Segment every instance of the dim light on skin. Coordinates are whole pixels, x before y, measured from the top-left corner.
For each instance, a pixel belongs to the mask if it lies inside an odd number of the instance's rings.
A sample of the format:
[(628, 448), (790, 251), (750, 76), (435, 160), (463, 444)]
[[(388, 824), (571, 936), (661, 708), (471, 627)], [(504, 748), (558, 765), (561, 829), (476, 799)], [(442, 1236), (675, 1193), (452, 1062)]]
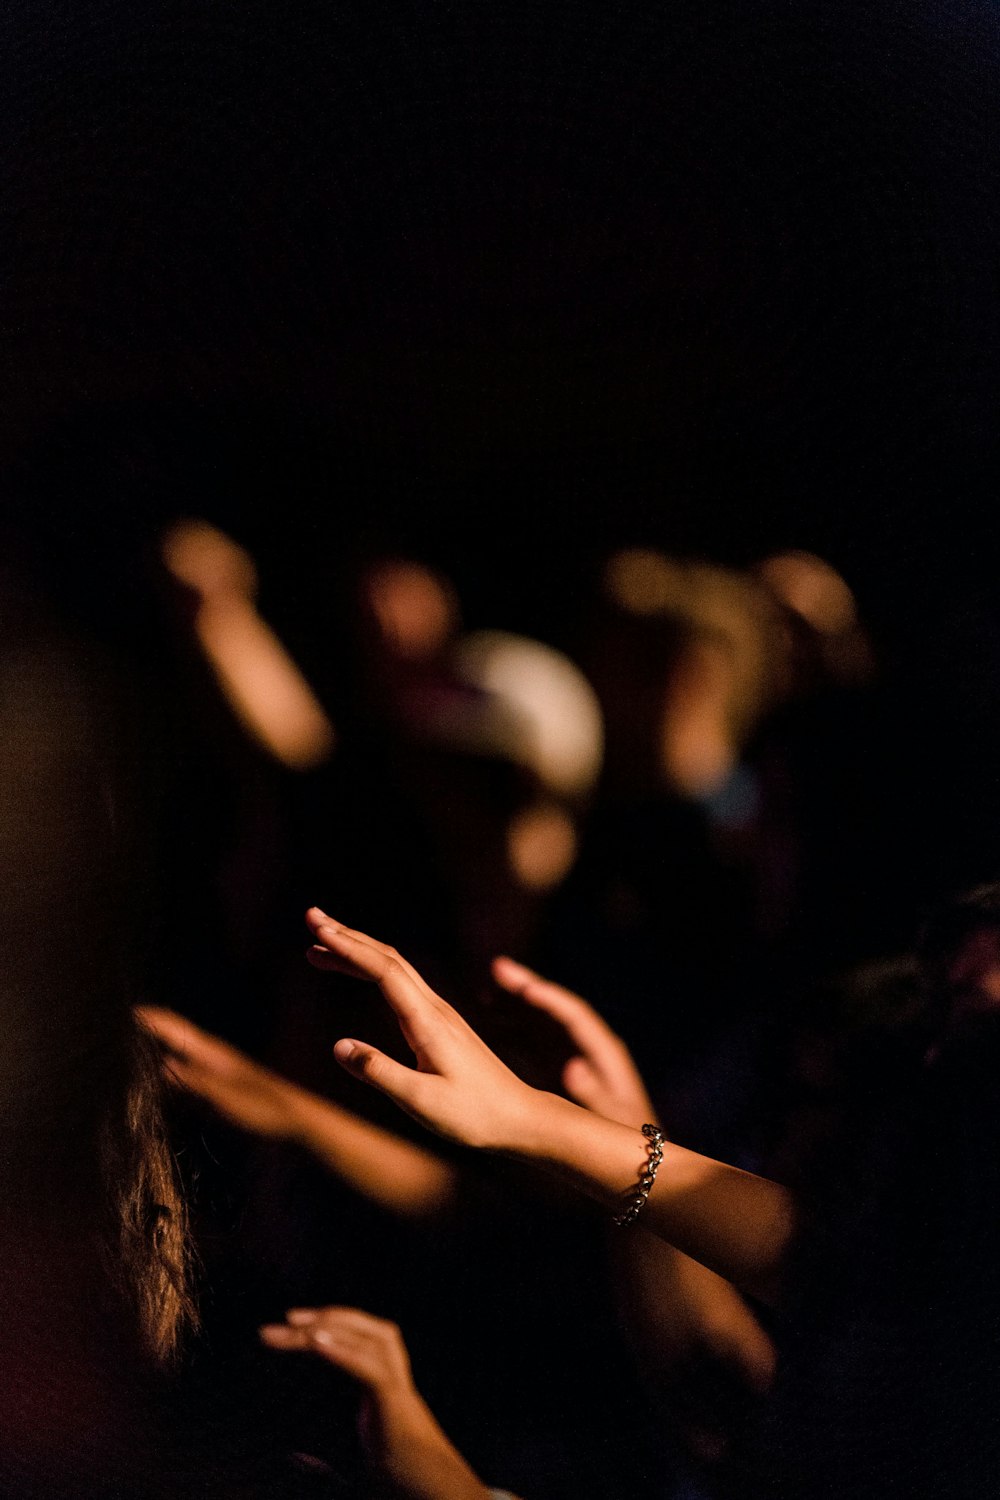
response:
[(650, 548), (626, 548), (611, 556), (604, 572), (604, 589), (611, 601), (627, 614), (648, 619), (654, 628), (657, 617), (683, 622), (693, 637), (665, 690), (668, 699), (660, 746), (661, 765), (668, 781), (688, 796), (710, 795), (724, 783), (749, 735), (761, 718), (786, 691), (788, 649), (779, 609), (767, 580), (746, 572), (704, 561), (672, 559)]
[(948, 985), (952, 1000), (952, 1014), (959, 1017), (1000, 1010), (1000, 932), (991, 927), (985, 926), (967, 937), (948, 974)]
[(283, 765), (298, 771), (313, 769), (329, 757), (335, 742), (333, 727), (299, 669), (269, 625), (259, 616), (254, 603), (256, 572), (250, 556), (229, 537), (202, 521), (179, 522), (164, 538), (161, 556), (172, 575), (196, 594), (195, 632), (231, 707), (250, 735)]
[(852, 591), (840, 574), (826, 561), (810, 552), (789, 551), (768, 557), (757, 565), (756, 571), (761, 580), (783, 606), (804, 621), (818, 641), (825, 668), (832, 678), (847, 684), (862, 685), (876, 676), (877, 664), (872, 644), (861, 621)]
[(432, 657), (445, 646), (459, 627), (458, 603), (452, 590), (442, 578), (420, 563), (404, 560), (385, 560), (372, 568), (366, 580), (366, 592), (371, 609), (385, 643), (396, 656), (409, 661), (423, 661)]
[(708, 798), (723, 786), (735, 768), (738, 752), (729, 724), (729, 709), (733, 691), (733, 663), (723, 644), (708, 638), (691, 643), (678, 664), (668, 689), (661, 726), (661, 765), (667, 780), (687, 797)]
[(657, 551), (644, 548), (626, 548), (611, 556), (605, 571), (604, 584), (607, 594), (619, 607), (634, 615), (649, 616), (661, 613), (676, 605), (684, 589), (683, 569)]
[(507, 830), (508, 860), (519, 883), (528, 889), (542, 892), (552, 890), (564, 880), (575, 860), (578, 849), (578, 839), (573, 820), (565, 809), (552, 802), (540, 802), (521, 810), (511, 820)]
[(822, 635), (840, 634), (854, 627), (857, 618), (854, 598), (848, 585), (832, 566), (816, 555), (802, 551), (792, 551), (771, 556), (758, 566), (760, 575), (784, 603)]

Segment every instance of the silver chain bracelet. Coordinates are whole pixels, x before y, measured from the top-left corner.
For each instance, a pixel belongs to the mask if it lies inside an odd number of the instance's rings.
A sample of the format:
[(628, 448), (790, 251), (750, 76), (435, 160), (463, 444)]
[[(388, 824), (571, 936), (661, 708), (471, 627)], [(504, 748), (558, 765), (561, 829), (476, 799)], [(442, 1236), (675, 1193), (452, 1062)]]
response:
[(653, 1186), (658, 1168), (662, 1159), (664, 1138), (662, 1130), (655, 1124), (647, 1123), (642, 1126), (642, 1132), (648, 1143), (649, 1157), (640, 1176), (635, 1199), (623, 1213), (613, 1217), (613, 1223), (618, 1226), (624, 1226), (634, 1221), (643, 1207)]

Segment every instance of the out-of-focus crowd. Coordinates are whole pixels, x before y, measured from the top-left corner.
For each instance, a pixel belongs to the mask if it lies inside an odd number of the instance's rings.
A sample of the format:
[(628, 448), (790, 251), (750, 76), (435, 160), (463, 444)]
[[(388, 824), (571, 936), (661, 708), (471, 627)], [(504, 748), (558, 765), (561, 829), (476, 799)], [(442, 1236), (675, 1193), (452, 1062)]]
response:
[[(0, 1475), (10, 1496), (384, 1494), (462, 1500), (497, 1484), (528, 1499), (980, 1495), (996, 1455), (995, 1110), (992, 1085), (1000, 988), (1000, 895), (988, 885), (911, 902), (883, 804), (892, 753), (885, 662), (849, 580), (819, 555), (789, 548), (739, 566), (621, 540), (601, 555), (575, 608), (548, 640), (522, 633), (519, 611), (483, 622), (439, 558), (344, 525), (336, 549), (300, 531), (281, 559), (259, 552), (218, 514), (189, 514), (184, 496), (52, 530), (30, 470), (6, 526), (2, 568), (2, 1105), (6, 1310), (1, 1321)], [(409, 1066), (415, 1043), (345, 964), (306, 964), (304, 913), (312, 906), (391, 943), (523, 1082), (622, 1125), (658, 1121), (669, 1141), (788, 1189), (800, 1208), (776, 1294), (740, 1284), (638, 1223), (619, 1229), (567, 1180), (517, 1156), (434, 1135), (333, 1060), (338, 1038), (359, 1036)]]

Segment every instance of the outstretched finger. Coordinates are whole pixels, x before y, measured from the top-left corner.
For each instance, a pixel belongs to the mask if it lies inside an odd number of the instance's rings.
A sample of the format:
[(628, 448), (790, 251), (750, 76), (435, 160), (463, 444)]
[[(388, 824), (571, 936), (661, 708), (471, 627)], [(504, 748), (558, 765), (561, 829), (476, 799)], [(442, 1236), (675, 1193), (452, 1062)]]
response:
[(320, 944), (313, 944), (307, 949), (306, 956), (309, 962), (318, 969), (325, 971), (339, 973), (355, 978), (359, 977), (356, 965), (352, 962), (339, 956), (336, 952)]
[(338, 960), (341, 971), (377, 984), (402, 1025), (407, 1040), (414, 1049), (420, 1045), (429, 1027), (447, 1008), (444, 1002), (434, 995), (403, 959), (392, 950), (348, 929), (331, 924), (320, 926), (317, 934), (326, 949)]
[(560, 1023), (578, 1050), (587, 1057), (607, 1051), (609, 1044), (619, 1048), (624, 1045), (612, 1029), (589, 1003), (565, 988), (543, 978), (528, 968), (505, 956), (493, 959), (492, 969), (493, 977), (500, 986), (536, 1008), (545, 1012)]
[(414, 967), (392, 947), (356, 929), (352, 929), (330, 917), (318, 907), (311, 907), (306, 914), (306, 922), (319, 941), (309, 952), (309, 959), (320, 967), (338, 968), (342, 972), (355, 973), (357, 977), (368, 978), (373, 977), (366, 973), (358, 975), (357, 970), (344, 965), (350, 961), (329, 946), (321, 936), (321, 929), (333, 930), (349, 936), (395, 963), (404, 971), (435, 1006), (444, 1008), (446, 1004), (433, 990)]
[(384, 1382), (386, 1372), (383, 1351), (369, 1338), (350, 1329), (320, 1325), (309, 1330), (311, 1349), (370, 1389), (375, 1390)]
[(200, 1029), (186, 1018), (165, 1008), (150, 1006), (136, 1006), (133, 1011), (141, 1025), (161, 1042), (170, 1052), (183, 1061), (212, 1072), (221, 1071), (231, 1065), (237, 1055), (234, 1049), (220, 1039)]
[(184, 1017), (166, 1008), (148, 1005), (138, 1005), (133, 1008), (133, 1013), (141, 1025), (171, 1051), (181, 1056), (186, 1056), (190, 1048), (197, 1047), (199, 1036), (198, 1028)]
[[(310, 946), (306, 952), (306, 958), (314, 967), (325, 972), (332, 972), (367, 981), (373, 977), (369, 974), (360, 970), (356, 958), (345, 956), (333, 948), (317, 943)], [(443, 1004), (439, 997), (434, 996), (420, 977), (397, 953), (396, 960), (425, 996), (427, 1000), (438, 1008)], [(391, 951), (379, 945), (376, 951), (387, 954)]]
[(313, 1348), (312, 1327), (296, 1327), (285, 1324), (263, 1325), (258, 1331), (260, 1340), (272, 1348), (286, 1350), (309, 1350)]
[(362, 1309), (341, 1305), (332, 1305), (321, 1308), (299, 1308), (287, 1310), (286, 1317), (289, 1322), (299, 1325), (316, 1324), (328, 1329), (339, 1328), (385, 1342), (401, 1342), (401, 1335), (397, 1325)]
[(379, 1371), (377, 1356), (370, 1341), (351, 1330), (327, 1327), (322, 1321), (314, 1320), (306, 1324), (283, 1324), (265, 1325), (258, 1330), (260, 1340), (270, 1348), (277, 1350), (309, 1353), (323, 1357), (366, 1385), (376, 1384)]

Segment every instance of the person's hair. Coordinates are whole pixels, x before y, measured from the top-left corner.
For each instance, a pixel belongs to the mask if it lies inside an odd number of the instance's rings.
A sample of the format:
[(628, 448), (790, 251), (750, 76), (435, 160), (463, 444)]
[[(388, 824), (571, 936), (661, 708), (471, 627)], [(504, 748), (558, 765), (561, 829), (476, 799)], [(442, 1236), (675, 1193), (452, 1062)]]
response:
[(163, 1084), (157, 1050), (132, 1014), (146, 970), (134, 950), (140, 888), (130, 801), (121, 793), (122, 732), (109, 663), (90, 643), (61, 632), (25, 570), (4, 575), (0, 572), (0, 810), (0, 1187), (4, 1205), (3, 1233), (14, 1254), (19, 1245), (35, 1244), (37, 1264), (19, 1260), (25, 1284), (8, 1289), (27, 1319), (47, 1255), (63, 1276), (72, 1316), (103, 1324), (101, 1337), (167, 1362), (178, 1352), (183, 1329), (195, 1320), (187, 1216), (162, 1115)]
[(172, 1364), (180, 1353), (185, 1333), (198, 1327), (198, 1310), (192, 1291), (193, 1256), (187, 1206), (163, 1118), (160, 1051), (154, 1041), (134, 1022), (125, 1034), (125, 1086), (106, 1110), (100, 1132), (100, 1167), (106, 1195), (102, 1245), (104, 1263), (113, 1286), (135, 1314), (141, 1344), (159, 1365)]

